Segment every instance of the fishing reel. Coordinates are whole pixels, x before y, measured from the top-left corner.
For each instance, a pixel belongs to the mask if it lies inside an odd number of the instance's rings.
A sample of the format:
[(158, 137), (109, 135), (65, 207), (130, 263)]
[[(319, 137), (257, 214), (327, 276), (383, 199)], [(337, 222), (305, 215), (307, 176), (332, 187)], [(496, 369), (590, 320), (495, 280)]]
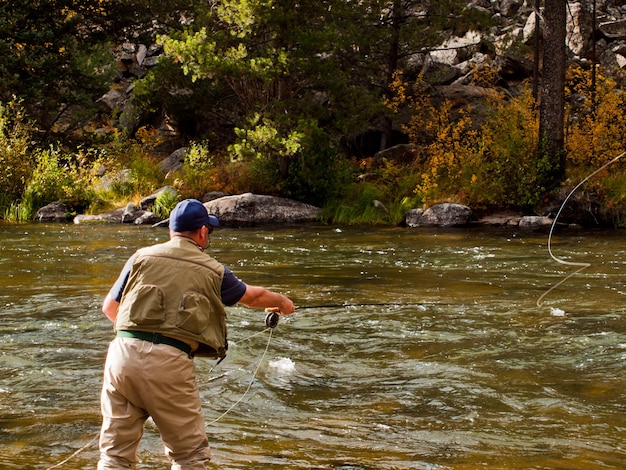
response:
[(277, 326), (279, 322), (280, 316), (277, 312), (273, 311), (268, 311), (266, 316), (265, 319), (265, 323), (268, 328), (272, 328), (273, 329)]

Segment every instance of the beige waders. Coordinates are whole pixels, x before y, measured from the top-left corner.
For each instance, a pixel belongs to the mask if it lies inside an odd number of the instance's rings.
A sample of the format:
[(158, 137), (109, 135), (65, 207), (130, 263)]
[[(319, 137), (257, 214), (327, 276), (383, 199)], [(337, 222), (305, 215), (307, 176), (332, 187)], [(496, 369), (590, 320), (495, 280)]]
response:
[(98, 465), (99, 470), (133, 468), (138, 461), (137, 454), (146, 419), (150, 416), (158, 428), (168, 457), (172, 463), (172, 470), (205, 470), (210, 453), (198, 387), (195, 380), (195, 371), (193, 359), (189, 355), (170, 345), (160, 344), (133, 338), (117, 337), (110, 345), (105, 367), (101, 403), (103, 422), (100, 438), (100, 459)]

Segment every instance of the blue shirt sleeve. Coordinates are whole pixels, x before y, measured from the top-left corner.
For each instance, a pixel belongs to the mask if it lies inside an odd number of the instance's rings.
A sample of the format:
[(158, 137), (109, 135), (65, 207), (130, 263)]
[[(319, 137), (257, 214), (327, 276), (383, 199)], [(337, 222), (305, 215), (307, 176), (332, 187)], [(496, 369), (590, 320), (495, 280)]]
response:
[(110, 297), (114, 299), (119, 303), (121, 300), (123, 292), (129, 277), (133, 261), (136, 255), (133, 255), (128, 259), (121, 272), (118, 278), (114, 284), (109, 292)]
[[(246, 290), (246, 284), (234, 275), (230, 268), (224, 267), (224, 275), (221, 288), (221, 299), (223, 304), (227, 306), (232, 306), (239, 302)], [(123, 292), (129, 277), (135, 255), (133, 255), (126, 263), (115, 283), (108, 294), (119, 303), (122, 297)]]
[(234, 273), (228, 268), (224, 266), (224, 275), (221, 290), (222, 303), (227, 306), (232, 306), (239, 302), (239, 301), (245, 293), (246, 289), (246, 284), (234, 275)]

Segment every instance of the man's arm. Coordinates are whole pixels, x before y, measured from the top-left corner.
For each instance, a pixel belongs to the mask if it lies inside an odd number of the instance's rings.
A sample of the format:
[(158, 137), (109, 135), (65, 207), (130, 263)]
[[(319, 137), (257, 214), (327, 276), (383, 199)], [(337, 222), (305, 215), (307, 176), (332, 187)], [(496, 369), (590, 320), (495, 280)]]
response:
[(238, 303), (251, 308), (269, 308), (276, 307), (279, 309), (278, 313), (282, 315), (287, 315), (291, 314), (295, 311), (295, 307), (292, 301), (287, 297), (281, 294), (270, 291), (264, 287), (246, 285), (246, 290)]
[(133, 261), (136, 255), (133, 255), (128, 259), (115, 283), (105, 298), (102, 307), (102, 311), (108, 319), (115, 323), (119, 306), (123, 291), (128, 280), (130, 273)]
[(108, 293), (104, 300), (102, 307), (102, 311), (109, 320), (115, 323), (117, 315), (118, 310), (120, 303), (113, 298)]

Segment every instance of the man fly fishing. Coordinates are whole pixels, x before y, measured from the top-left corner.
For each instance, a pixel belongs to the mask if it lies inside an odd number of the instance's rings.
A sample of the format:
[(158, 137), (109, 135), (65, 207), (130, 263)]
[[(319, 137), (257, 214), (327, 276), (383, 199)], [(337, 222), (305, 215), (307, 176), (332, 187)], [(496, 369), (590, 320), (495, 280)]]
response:
[(269, 308), (284, 316), (295, 312), (295, 306), (288, 297), (259, 286), (249, 286), (204, 251), (208, 247), (210, 234), (220, 221), (208, 212), (200, 201), (189, 199), (177, 204), (170, 216), (170, 238), (167, 242), (140, 249), (129, 259), (103, 303), (102, 311), (114, 324), (116, 336), (109, 346), (105, 367), (101, 400), (102, 422), (98, 470), (133, 468), (138, 461), (137, 453), (146, 420), (151, 416), (158, 429), (173, 470), (205, 470), (210, 453), (198, 387), (195, 380), (194, 356), (224, 358), (227, 346), (224, 306), (239, 304), (253, 308)]

